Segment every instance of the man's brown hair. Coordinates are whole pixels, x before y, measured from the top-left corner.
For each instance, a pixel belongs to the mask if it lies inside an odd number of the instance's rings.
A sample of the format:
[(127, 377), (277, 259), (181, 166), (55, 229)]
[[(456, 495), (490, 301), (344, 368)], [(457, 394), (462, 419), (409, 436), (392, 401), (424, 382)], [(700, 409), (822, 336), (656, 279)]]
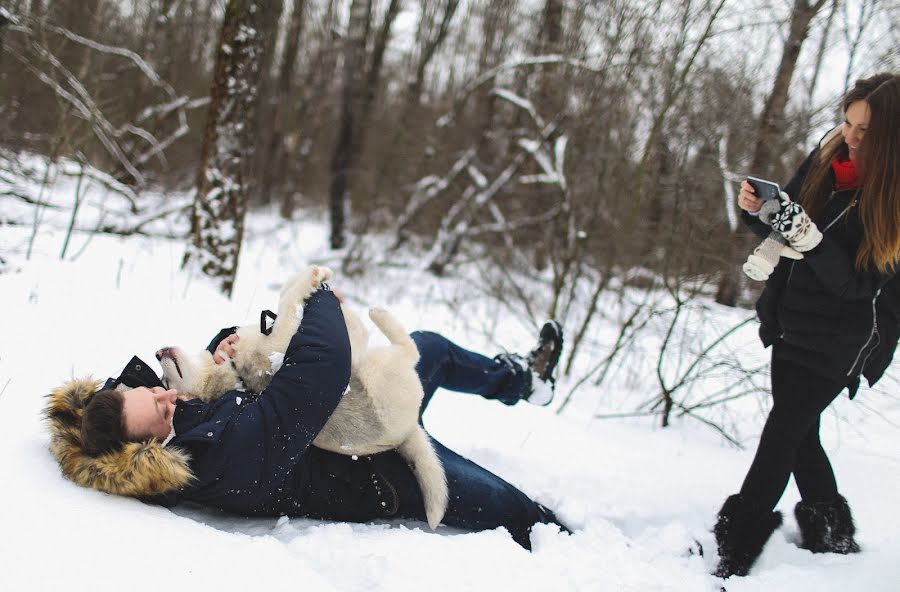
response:
[(124, 399), (122, 393), (111, 389), (107, 389), (96, 392), (84, 409), (81, 426), (81, 435), (83, 447), (87, 454), (94, 456), (120, 449), (126, 440), (123, 409)]

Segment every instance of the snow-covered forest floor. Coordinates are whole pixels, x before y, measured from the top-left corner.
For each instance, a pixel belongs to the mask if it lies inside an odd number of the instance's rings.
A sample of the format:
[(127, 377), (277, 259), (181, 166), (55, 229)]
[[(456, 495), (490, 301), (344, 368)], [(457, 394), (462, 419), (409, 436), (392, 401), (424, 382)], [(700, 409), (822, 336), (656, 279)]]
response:
[[(713, 591), (723, 583), (708, 574), (715, 562), (715, 544), (710, 530), (721, 501), (738, 488), (752, 456), (768, 402), (763, 393), (737, 401), (728, 411), (729, 425), (745, 447), (739, 450), (694, 419), (679, 419), (663, 430), (655, 418), (594, 419), (593, 415), (631, 410), (654, 392), (653, 359), (644, 367), (622, 368), (600, 386), (585, 382), (561, 415), (554, 412), (577, 375), (606, 354), (617, 333), (613, 314), (592, 330), (591, 352), (582, 352), (570, 376), (560, 379), (558, 400), (548, 408), (513, 407), (451, 392), (438, 393), (424, 420), (433, 437), (492, 470), (554, 510), (575, 532), (569, 537), (546, 525), (533, 532), (534, 552), (525, 552), (503, 531), (465, 533), (408, 522), (365, 524), (326, 523), (303, 519), (244, 519), (193, 508), (165, 509), (82, 489), (63, 478), (50, 454), (41, 412), (49, 390), (71, 377), (116, 375), (133, 353), (150, 362), (157, 347), (174, 344), (200, 349), (223, 326), (253, 322), (261, 309), (275, 307), (281, 279), (310, 262), (338, 267), (339, 257), (327, 249), (327, 222), (314, 211), (287, 225), (270, 213), (251, 213), (234, 297), (227, 300), (203, 279), (180, 270), (184, 243), (173, 239), (73, 233), (64, 261), (59, 259), (72, 207), (44, 211), (29, 260), (25, 259), (33, 218), (31, 206), (5, 201), (3, 218), (27, 225), (0, 227), (0, 254), (6, 262), (0, 278), (0, 464), (0, 590), (356, 590), (510, 590)], [(895, 591), (900, 581), (900, 514), (895, 507), (900, 485), (900, 375), (897, 362), (877, 390), (864, 388), (855, 402), (842, 396), (823, 419), (823, 437), (843, 491), (855, 511), (863, 553), (854, 556), (814, 555), (797, 548), (798, 531), (791, 512), (799, 496), (791, 483), (779, 506), (786, 518), (749, 577), (728, 580), (728, 591)], [(492, 355), (503, 349), (528, 351), (537, 328), (478, 289), (485, 270), (472, 263), (450, 278), (437, 279), (417, 269), (414, 253), (392, 266), (374, 266), (354, 277), (337, 276), (334, 283), (355, 306), (388, 305), (410, 329), (436, 330), (467, 347)], [(83, 204), (75, 227), (89, 228), (103, 215), (107, 222), (126, 223), (129, 215), (114, 198), (92, 188)], [(765, 357), (751, 322), (738, 336), (745, 355), (764, 365)], [(750, 314), (711, 305), (711, 321), (729, 324)], [(149, 224), (150, 231), (184, 232), (185, 220), (171, 217)], [(60, 182), (45, 197), (58, 204), (70, 203), (74, 185)]]

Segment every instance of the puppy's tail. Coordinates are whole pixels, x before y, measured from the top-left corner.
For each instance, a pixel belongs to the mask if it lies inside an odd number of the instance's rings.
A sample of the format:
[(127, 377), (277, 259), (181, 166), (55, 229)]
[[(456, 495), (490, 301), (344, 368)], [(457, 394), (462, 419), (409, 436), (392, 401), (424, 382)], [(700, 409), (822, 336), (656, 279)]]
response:
[(406, 459), (418, 482), (423, 495), (427, 521), (430, 527), (434, 530), (442, 520), (447, 508), (449, 496), (445, 471), (428, 435), (422, 426), (418, 425), (406, 440), (396, 449)]
[(419, 360), (419, 353), (414, 342), (400, 322), (386, 309), (376, 307), (369, 310), (369, 317), (390, 342), (393, 346), (398, 346), (408, 354), (414, 364)]

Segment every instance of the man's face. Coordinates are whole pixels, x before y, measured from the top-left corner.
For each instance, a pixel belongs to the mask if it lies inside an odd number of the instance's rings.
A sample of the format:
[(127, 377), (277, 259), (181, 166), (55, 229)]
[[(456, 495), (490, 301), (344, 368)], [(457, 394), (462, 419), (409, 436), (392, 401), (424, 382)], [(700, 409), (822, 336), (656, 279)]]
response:
[(175, 409), (175, 401), (179, 398), (175, 389), (167, 390), (161, 387), (148, 388), (144, 387), (137, 387), (123, 392), (123, 412), (126, 435), (130, 438), (141, 439), (153, 437), (163, 440), (168, 436), (172, 428), (172, 420)]

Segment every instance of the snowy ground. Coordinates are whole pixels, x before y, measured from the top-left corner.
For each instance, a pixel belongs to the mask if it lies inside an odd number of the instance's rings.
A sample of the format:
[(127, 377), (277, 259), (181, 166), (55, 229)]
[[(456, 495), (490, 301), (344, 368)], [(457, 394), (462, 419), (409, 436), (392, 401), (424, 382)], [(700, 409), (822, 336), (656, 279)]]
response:
[[(274, 308), (280, 278), (308, 262), (336, 263), (326, 248), (326, 225), (315, 216), (286, 228), (271, 216), (253, 215), (234, 298), (227, 301), (201, 279), (180, 271), (182, 244), (158, 239), (73, 235), (66, 261), (58, 260), (67, 219), (61, 214), (43, 219), (30, 262), (22, 257), (31, 229), (0, 227), (0, 254), (17, 270), (0, 274), (0, 475), (0, 590), (202, 589), (207, 590), (511, 590), (714, 591), (722, 582), (708, 575), (716, 559), (710, 527), (719, 504), (740, 485), (763, 421), (757, 404), (745, 405), (746, 450), (737, 450), (694, 421), (659, 429), (653, 420), (590, 420), (593, 411), (621, 409), (629, 392), (586, 386), (564, 414), (520, 404), (514, 408), (454, 393), (439, 393), (425, 417), (426, 425), (437, 439), (499, 474), (556, 511), (576, 532), (568, 537), (549, 527), (536, 528), (533, 554), (520, 549), (505, 532), (462, 533), (443, 528), (434, 534), (420, 523), (343, 524), (297, 519), (243, 519), (192, 508), (164, 509), (79, 488), (62, 477), (50, 455), (41, 411), (49, 389), (75, 375), (115, 376), (133, 353), (149, 361), (160, 345), (181, 344), (199, 348), (222, 326), (253, 321), (261, 308)], [(871, 591), (900, 589), (900, 514), (894, 509), (900, 486), (900, 409), (897, 397), (864, 389), (855, 403), (842, 397), (823, 422), (824, 437), (844, 493), (854, 507), (863, 553), (855, 556), (813, 555), (796, 547), (797, 529), (790, 512), (798, 496), (792, 484), (779, 505), (787, 517), (749, 577), (728, 580), (728, 591)], [(529, 348), (534, 330), (473, 291), (471, 278), (438, 281), (416, 270), (396, 268), (334, 282), (359, 307), (387, 303), (410, 328), (440, 330), (459, 343), (493, 354), (500, 343), (515, 351)], [(704, 557), (688, 553), (697, 540), (706, 552)], [(61, 203), (67, 194), (65, 185), (57, 189)]]

